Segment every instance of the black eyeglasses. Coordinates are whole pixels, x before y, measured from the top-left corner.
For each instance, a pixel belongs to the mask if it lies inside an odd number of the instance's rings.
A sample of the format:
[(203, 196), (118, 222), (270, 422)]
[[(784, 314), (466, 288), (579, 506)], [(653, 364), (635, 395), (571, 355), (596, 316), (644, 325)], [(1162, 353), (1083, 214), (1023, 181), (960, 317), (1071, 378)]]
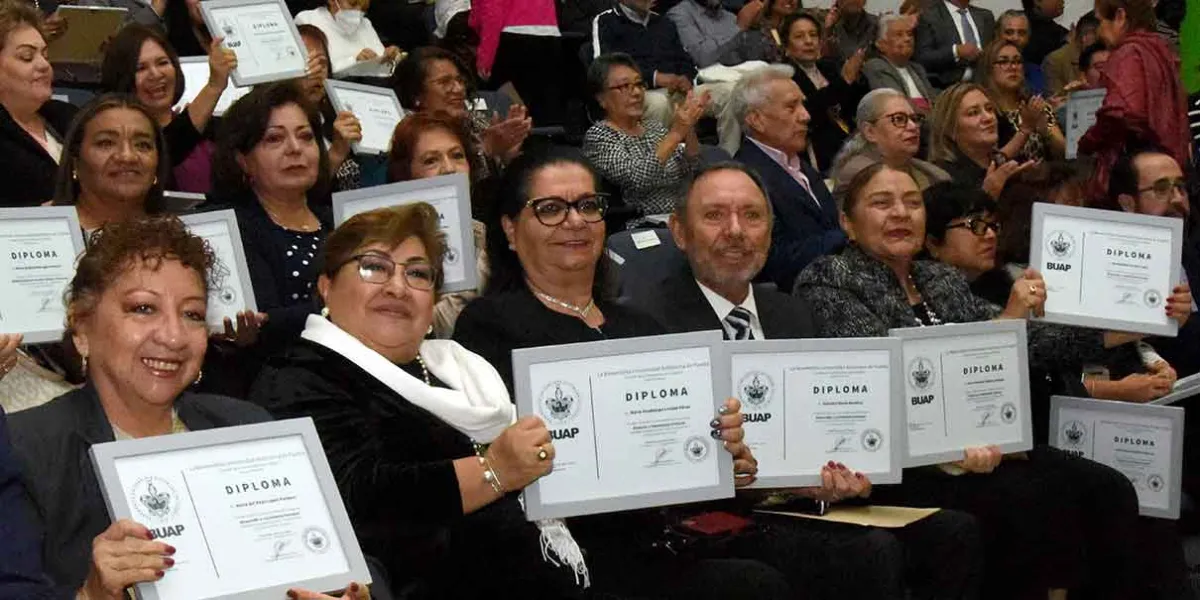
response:
[(926, 119), (923, 114), (913, 113), (898, 112), (885, 115), (879, 118), (885, 118), (889, 120), (893, 126), (902, 129), (906, 127), (911, 122), (920, 128)]
[(608, 91), (616, 91), (622, 94), (630, 94), (636, 89), (644, 90), (648, 87), (645, 81), (639, 79), (635, 81), (607, 87)]
[(1187, 195), (1187, 183), (1185, 179), (1177, 179), (1163, 178), (1156, 181), (1150, 186), (1136, 190), (1140, 194), (1149, 191), (1153, 191), (1157, 195), (1161, 197), (1165, 197), (1173, 190), (1178, 191), (1180, 194)]
[(993, 61), (993, 66), (1018, 66), (1023, 64), (1023, 60), (1019, 57), (1012, 58), (998, 58)]
[(999, 222), (980, 218), (969, 218), (964, 221), (956, 224), (948, 225), (946, 229), (964, 228), (968, 229), (975, 235), (981, 237), (985, 235), (989, 229), (999, 234), (1001, 230), (1001, 225)]
[(419, 259), (399, 265), (389, 257), (374, 253), (366, 253), (353, 256), (346, 262), (357, 261), (359, 277), (365, 282), (380, 285), (386, 284), (393, 279), (398, 266), (403, 267), (403, 274), (406, 285), (414, 290), (428, 291), (433, 289), (436, 279), (437, 269), (425, 260)]
[(602, 221), (606, 212), (608, 204), (607, 194), (598, 193), (593, 195), (583, 196), (571, 202), (559, 197), (546, 197), (529, 200), (525, 205), (532, 208), (535, 217), (542, 224), (549, 227), (559, 226), (566, 221), (570, 211), (575, 210), (585, 222), (594, 223)]

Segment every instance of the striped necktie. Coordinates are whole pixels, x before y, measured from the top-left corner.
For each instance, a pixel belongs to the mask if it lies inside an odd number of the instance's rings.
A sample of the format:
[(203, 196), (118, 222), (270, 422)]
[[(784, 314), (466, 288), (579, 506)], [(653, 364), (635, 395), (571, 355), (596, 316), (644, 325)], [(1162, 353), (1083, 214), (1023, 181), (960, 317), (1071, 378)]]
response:
[(728, 315), (723, 320), (724, 327), (727, 338), (731, 340), (749, 340), (753, 339), (753, 334), (751, 328), (751, 313), (745, 308), (739, 306), (732, 309)]

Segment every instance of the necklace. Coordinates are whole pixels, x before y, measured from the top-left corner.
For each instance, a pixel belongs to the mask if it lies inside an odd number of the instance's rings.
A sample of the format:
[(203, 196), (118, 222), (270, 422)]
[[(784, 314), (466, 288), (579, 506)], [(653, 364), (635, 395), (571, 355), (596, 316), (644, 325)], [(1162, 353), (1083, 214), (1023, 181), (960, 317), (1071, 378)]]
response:
[(429, 386), (432, 386), (431, 379), (427, 368), (424, 362), (422, 357), (418, 354), (416, 358), (419, 365), (420, 365), (424, 382)]
[(539, 290), (533, 289), (534, 294), (541, 300), (552, 303), (575, 313), (582, 319), (586, 320), (589, 314), (595, 305), (594, 299), (589, 298), (587, 305), (581, 307), (577, 305), (563, 301)]
[[(923, 308), (928, 320), (928, 324), (923, 320), (919, 318), (916, 319), (920, 327), (931, 326), (937, 326), (942, 324), (941, 318), (937, 315), (921, 295), (920, 306)], [(911, 274), (907, 278), (908, 287), (913, 291), (920, 295)]]
[(285, 223), (266, 203), (260, 203), (268, 215), (274, 223), (285, 229), (303, 232), (313, 232), (318, 230), (321, 228), (319, 221), (316, 225), (306, 224), (298, 226), (292, 226)]

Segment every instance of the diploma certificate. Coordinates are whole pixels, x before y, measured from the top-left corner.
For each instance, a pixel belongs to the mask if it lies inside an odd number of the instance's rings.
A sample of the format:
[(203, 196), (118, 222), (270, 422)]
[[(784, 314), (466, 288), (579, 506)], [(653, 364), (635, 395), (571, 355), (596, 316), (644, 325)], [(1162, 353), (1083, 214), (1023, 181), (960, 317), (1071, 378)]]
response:
[(1183, 226), (1182, 219), (1148, 216), (1114, 211), (1034, 203), (1031, 245), (1031, 265), (1042, 273), (1047, 289), (1044, 320), (1051, 322), (1110, 330), (1127, 331), (1172, 337), (1177, 335), (1177, 321), (1166, 316), (1165, 303), (1180, 278)]
[(1051, 445), (1074, 455), (1090, 459), (1114, 468), (1129, 478), (1138, 494), (1140, 514), (1146, 516), (1179, 519), (1180, 510), (1184, 424), (1184, 408), (1055, 396), (1051, 400), (1050, 427)]
[(362, 154), (386, 154), (390, 151), (391, 139), (398, 123), (404, 118), (405, 114), (394, 91), (388, 88), (364, 85), (329, 79), (325, 83), (330, 100), (337, 112), (345, 111), (353, 113), (359, 120), (362, 128), (362, 140), (353, 144), (353, 151)]
[[(180, 99), (173, 108), (176, 112), (181, 111), (192, 102), (208, 82), (210, 73), (208, 56), (197, 56), (195, 57), (180, 57), (180, 66), (184, 80), (184, 92)], [(214, 116), (222, 116), (234, 102), (250, 92), (251, 87), (239, 87), (230, 82), (219, 98), (213, 113)]]
[(137, 585), (140, 597), (152, 600), (194, 600), (212, 598), (251, 600), (282, 598), (290, 586), (325, 591), (344, 588), (351, 580), (366, 583), (370, 576), (311, 419), (298, 419), (98, 444), (89, 451), (112, 520), (128, 518), (149, 528), (155, 538), (176, 547), (175, 564), (160, 581)]
[(1066, 143), (1065, 158), (1070, 159), (1076, 158), (1079, 141), (1094, 124), (1096, 120), (1096, 114), (1103, 104), (1107, 91), (1106, 89), (1092, 89), (1073, 92), (1069, 95), (1066, 110), (1066, 120), (1064, 134)]
[(474, 240), (472, 231), (469, 180), (465, 174), (454, 174), (335, 193), (332, 200), (335, 224), (339, 225), (356, 214), (380, 208), (423, 202), (430, 204), (438, 211), (440, 230), (445, 236), (446, 249), (443, 261), (444, 282), (441, 291), (452, 292), (476, 289), (479, 285)]
[(257, 311), (253, 289), (240, 236), (240, 230), (233, 210), (218, 211), (181, 216), (180, 219), (192, 233), (206, 240), (213, 250), (217, 258), (214, 268), (212, 287), (209, 292), (207, 318), (210, 331), (220, 333), (225, 331), (223, 320), (228, 317), (236, 326), (237, 313), (248, 310)]
[(224, 36), (223, 45), (237, 54), (238, 66), (232, 73), (233, 82), (239, 87), (248, 87), (262, 83), (303, 77), (306, 73), (307, 53), (290, 14), (283, 0), (204, 0), (200, 4), (205, 23), (214, 36)]
[(891, 329), (890, 334), (903, 340), (903, 354), (908, 455), (906, 467), (922, 466), (963, 459), (965, 448), (995, 445), (1007, 454), (1032, 449), (1032, 437), (1027, 350), (1026, 323), (1020, 320), (999, 320), (978, 323), (912, 328)]
[(732, 457), (713, 436), (710, 424), (728, 395), (728, 361), (719, 332), (712, 331), (513, 350), (513, 369), (518, 413), (539, 416), (550, 430), (556, 454), (553, 471), (524, 490), (526, 515), (531, 520), (627, 510), (732, 497), (734, 493)]
[(40, 343), (60, 340), (65, 327), (66, 313), (62, 295), (75, 273), (75, 259), (84, 251), (84, 243), (75, 207), (69, 206), (57, 207), (0, 208), (0, 286), (4, 291), (0, 304), (0, 332), (24, 334), (23, 343)]
[(731, 342), (726, 346), (731, 359), (730, 380), (734, 396), (741, 401), (747, 443), (752, 449), (759, 468), (754, 487), (767, 488), (821, 486), (821, 468), (830, 461), (840, 462), (867, 475), (874, 484), (900, 483), (904, 456), (904, 414), (900, 340), (892, 338), (864, 338), (860, 339), (782, 340)]

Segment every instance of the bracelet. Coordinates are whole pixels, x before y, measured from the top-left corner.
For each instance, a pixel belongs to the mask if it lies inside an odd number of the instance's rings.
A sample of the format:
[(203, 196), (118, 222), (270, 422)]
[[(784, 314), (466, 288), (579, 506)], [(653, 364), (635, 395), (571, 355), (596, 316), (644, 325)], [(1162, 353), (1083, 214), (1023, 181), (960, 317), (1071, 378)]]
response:
[(480, 464), (484, 469), (483, 475), (485, 482), (487, 482), (497, 494), (504, 495), (505, 492), (502, 484), (498, 478), (488, 459), (484, 456), (479, 457)]

